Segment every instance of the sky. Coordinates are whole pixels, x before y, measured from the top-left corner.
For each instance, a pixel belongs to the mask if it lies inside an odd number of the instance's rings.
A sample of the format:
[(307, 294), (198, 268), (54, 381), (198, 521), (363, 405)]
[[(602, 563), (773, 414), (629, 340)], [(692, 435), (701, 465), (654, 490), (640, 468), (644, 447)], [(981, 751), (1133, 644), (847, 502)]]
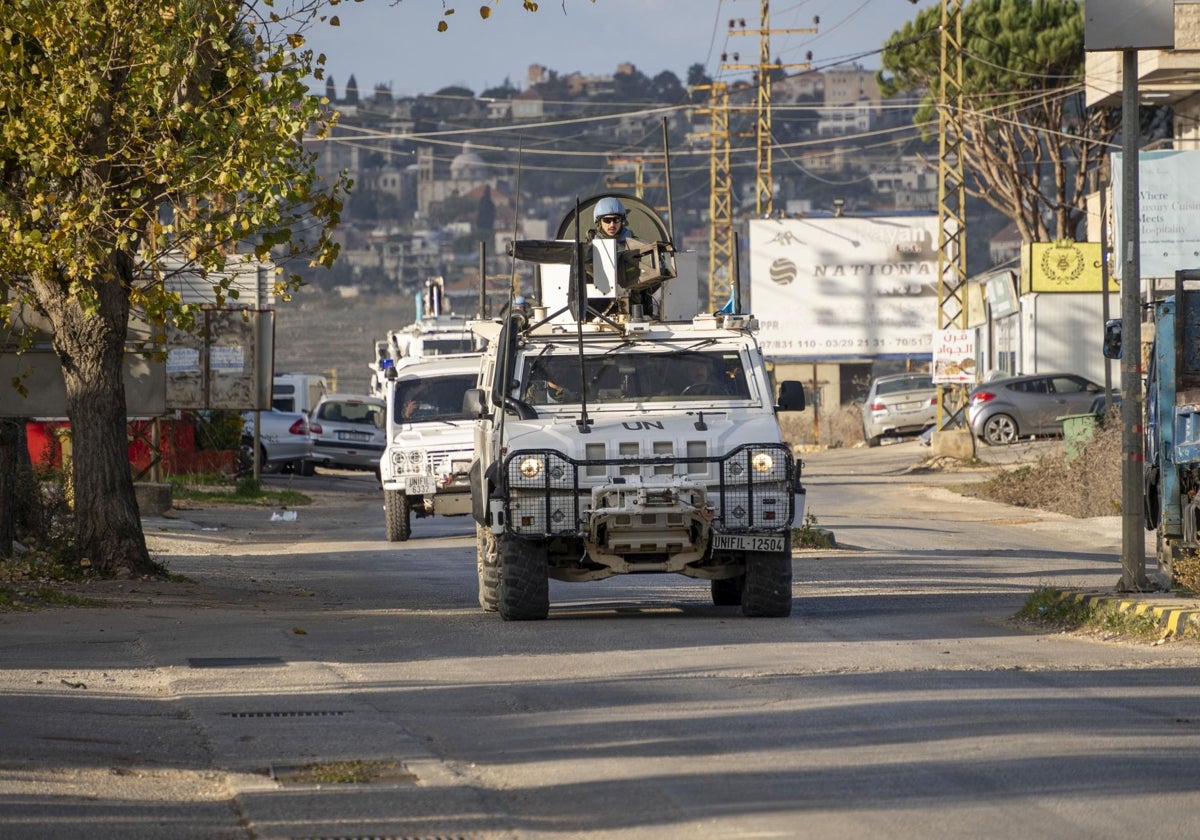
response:
[[(611, 75), (619, 63), (630, 62), (649, 78), (669, 70), (686, 83), (688, 69), (699, 62), (711, 77), (730, 81), (750, 79), (749, 69), (722, 69), (722, 53), (726, 64), (758, 63), (761, 0), (541, 0), (536, 14), (525, 11), (520, 0), (345, 0), (333, 10), (342, 22), (338, 28), (320, 24), (307, 34), (309, 47), (327, 56), (326, 71), (341, 97), (349, 77), (354, 74), (360, 94), (367, 95), (378, 83), (389, 85), (395, 97), (435, 92), (447, 86), (464, 86), (476, 94), (509, 80), (515, 87), (526, 90), (527, 67), (538, 63), (564, 76), (576, 71), (586, 75)], [(849, 62), (878, 69), (880, 45), (922, 8), (939, 4), (935, 0), (820, 0), (774, 0), (770, 3), (771, 57), (787, 64), (809, 63), (816, 71)], [(729, 20), (741, 20), (755, 33), (730, 36)], [(444, 8), (454, 8), (446, 33), (436, 31)], [(478, 10), (485, 4), (493, 10), (489, 19), (482, 20)], [(813, 29), (817, 32), (781, 33), (783, 29)], [(324, 82), (314, 88), (323, 94)]]

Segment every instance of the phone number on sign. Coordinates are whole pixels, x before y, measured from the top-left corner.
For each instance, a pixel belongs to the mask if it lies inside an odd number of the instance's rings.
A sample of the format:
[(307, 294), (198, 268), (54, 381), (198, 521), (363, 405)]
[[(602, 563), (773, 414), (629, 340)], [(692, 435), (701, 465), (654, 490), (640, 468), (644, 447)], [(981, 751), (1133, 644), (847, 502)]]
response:
[(760, 343), (765, 352), (793, 351), (798, 352), (834, 351), (887, 352), (918, 351), (928, 348), (928, 342), (918, 338), (900, 338), (884, 339), (873, 339), (775, 340), (764, 340)]

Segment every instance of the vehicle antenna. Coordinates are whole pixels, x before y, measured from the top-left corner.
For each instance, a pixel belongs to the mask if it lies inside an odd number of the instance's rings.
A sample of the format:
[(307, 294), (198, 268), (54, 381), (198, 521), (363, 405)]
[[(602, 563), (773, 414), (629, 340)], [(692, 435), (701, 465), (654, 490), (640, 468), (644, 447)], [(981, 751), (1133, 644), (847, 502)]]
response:
[(574, 232), (575, 236), (572, 265), (573, 276), (571, 280), (572, 286), (576, 291), (577, 301), (574, 314), (577, 326), (581, 415), (576, 425), (581, 433), (587, 433), (591, 431), (590, 427), (593, 421), (588, 417), (587, 406), (585, 363), (582, 323), (588, 309), (587, 300), (586, 277), (582, 263), (582, 247), (580, 235), (582, 220), (580, 201), (577, 195), (576, 199)]
[[(513, 328), (513, 307), (517, 282), (515, 256), (510, 256), (510, 279), (507, 300), (503, 309), (504, 329), (501, 335), (502, 342), (498, 368), (494, 375), (503, 378), (497, 432), (499, 439), (504, 440), (506, 410), (511, 389), (510, 368), (512, 361), (512, 350), (516, 345), (509, 333)], [(522, 165), (523, 135), (518, 138), (517, 170), (513, 203), (513, 241), (516, 242), (519, 223), (519, 202)]]
[(662, 122), (662, 132), (664, 156), (666, 196), (667, 206), (668, 231), (670, 239), (670, 244), (674, 249), (674, 217), (671, 186), (671, 169), (668, 136), (668, 118), (664, 116)]
[[(518, 147), (517, 168), (513, 201), (513, 242), (517, 241), (519, 230), (519, 211), (523, 145), (523, 134), (518, 139)], [(516, 256), (510, 253), (510, 270), (509, 305), (507, 311), (511, 312), (511, 306), (517, 285), (516, 266)]]

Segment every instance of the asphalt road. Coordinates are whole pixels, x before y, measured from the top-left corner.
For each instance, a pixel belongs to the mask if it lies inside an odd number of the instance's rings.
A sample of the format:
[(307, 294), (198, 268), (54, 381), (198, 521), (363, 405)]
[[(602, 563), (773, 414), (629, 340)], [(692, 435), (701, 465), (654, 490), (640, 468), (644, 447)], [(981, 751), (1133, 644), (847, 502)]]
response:
[[(313, 491), (316, 502), (285, 522), (268, 510), (188, 509), (146, 530), (173, 570), (195, 582), (107, 584), (96, 591), (114, 606), (0, 615), (0, 710), (5, 746), (0, 762), (0, 837), (440, 838), (1053, 837), (1194, 837), (1200, 757), (1200, 648), (1187, 643), (1135, 644), (1021, 630), (1008, 620), (1036, 585), (1110, 585), (1119, 574), (1119, 519), (1076, 521), (964, 498), (945, 488), (980, 474), (912, 470), (925, 452), (907, 443), (804, 455), (809, 508), (843, 547), (795, 553), (794, 615), (787, 619), (744, 619), (736, 609), (713, 607), (705, 583), (655, 575), (551, 587), (551, 614), (546, 622), (506, 623), (476, 606), (473, 527), (464, 519), (417, 520), (409, 543), (386, 543), (380, 495), (369, 475), (326, 473), (312, 479), (270, 478)], [(373, 782), (337, 783), (347, 767), (367, 768)], [(325, 781), (299, 781), (298, 769), (316, 763), (329, 775)]]

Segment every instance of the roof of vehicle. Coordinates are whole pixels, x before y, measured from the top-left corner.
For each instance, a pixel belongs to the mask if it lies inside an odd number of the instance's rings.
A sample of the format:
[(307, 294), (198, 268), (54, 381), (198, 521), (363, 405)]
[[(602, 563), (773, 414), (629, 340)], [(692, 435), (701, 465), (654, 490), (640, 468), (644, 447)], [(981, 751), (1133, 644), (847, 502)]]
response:
[(398, 379), (412, 379), (436, 375), (466, 373), (474, 373), (479, 370), (481, 357), (480, 353), (453, 354), (416, 358), (406, 361), (395, 368)]
[(933, 374), (926, 372), (908, 372), (906, 373), (889, 374), (877, 377), (872, 381), (877, 382), (883, 382), (900, 380), (918, 378), (931, 378)]
[(1092, 382), (1091, 378), (1076, 373), (1065, 371), (1054, 371), (1034, 374), (1024, 374), (997, 378), (988, 380), (974, 387), (993, 387), (1005, 385), (1015, 382), (1057, 377), (1073, 377), (1087, 381)]
[(331, 393), (323, 396), (317, 404), (332, 402), (360, 402), (378, 405), (383, 405), (385, 401), (381, 398), (362, 394), (340, 393)]

